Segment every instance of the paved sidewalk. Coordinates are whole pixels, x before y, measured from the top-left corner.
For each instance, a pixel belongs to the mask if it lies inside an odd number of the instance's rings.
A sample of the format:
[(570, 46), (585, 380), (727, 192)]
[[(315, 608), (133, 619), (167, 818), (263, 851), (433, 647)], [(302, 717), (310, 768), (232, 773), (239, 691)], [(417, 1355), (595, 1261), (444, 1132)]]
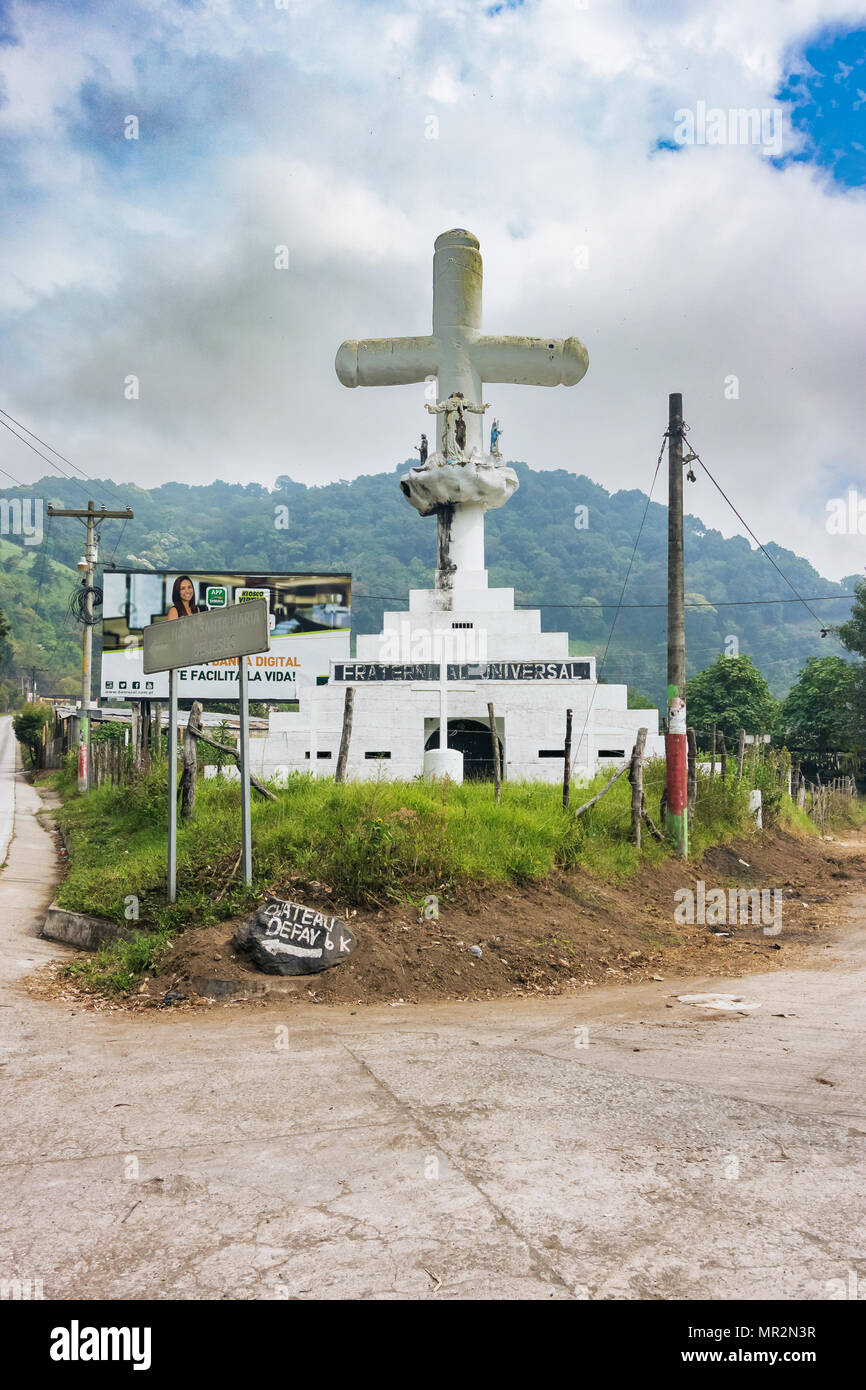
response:
[(14, 774), (17, 744), (13, 733), (11, 716), (1, 716), (0, 721), (0, 867), (4, 864), (13, 831), (15, 800), (15, 785)]

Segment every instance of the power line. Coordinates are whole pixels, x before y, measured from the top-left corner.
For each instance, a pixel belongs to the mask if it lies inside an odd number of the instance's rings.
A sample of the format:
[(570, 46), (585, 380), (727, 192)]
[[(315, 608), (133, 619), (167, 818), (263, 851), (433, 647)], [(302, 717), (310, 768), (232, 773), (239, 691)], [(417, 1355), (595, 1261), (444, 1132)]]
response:
[[(75, 469), (85, 480), (94, 483), (98, 482), (76, 464), (14, 417), (0, 407), (0, 422), (23, 443), (29, 447), (65, 477), (78, 485), (76, 479), (71, 478), (50, 459), (26, 440), (8, 425), (6, 421), (10, 421), (33, 439), (48, 449), (71, 468)], [(117, 488), (109, 480), (102, 480), (113, 494), (122, 501), (124, 500)]]
[[(660, 467), (667, 436), (667, 431), (663, 436), (659, 454), (637, 535), (634, 544), (616, 608), (609, 632), (601, 663), (597, 669), (598, 673), (603, 672), (617, 620), (622, 609), (624, 596), (631, 573), (647, 515), (653, 491)], [(589, 709), (587, 713), (587, 721), (589, 714)], [(585, 720), (584, 731), (586, 726)]]
[(0, 415), (11, 421), (32, 438), (56, 455), (64, 462), (81, 474), (86, 479), (91, 481), (81, 468), (73, 462), (68, 459), (52, 446), (42, 439), (21, 422), (19, 421), (9, 413), (0, 408)]
[[(736, 601), (708, 600), (701, 602), (687, 602), (685, 607), (699, 609), (705, 607), (750, 606), (772, 604), (786, 604), (825, 601), (840, 601), (857, 597), (849, 592), (837, 595), (814, 596), (804, 599), (799, 596), (795, 599), (775, 598)], [(543, 600), (538, 600), (528, 604), (515, 604), (515, 609), (573, 609), (585, 607), (599, 609), (620, 608), (624, 610), (639, 609), (667, 608), (666, 602), (652, 603), (622, 604), (611, 602), (607, 603), (592, 599), (573, 603), (550, 603)], [(380, 596), (354, 593), (352, 597), (352, 602), (363, 600), (390, 602), (407, 602), (407, 596)]]
[[(114, 557), (128, 521), (126, 517), (122, 522), (111, 556), (108, 563), (108, 566), (113, 568), (114, 562)], [(106, 565), (103, 565), (103, 569), (105, 569)]]
[(0, 468), (0, 472), (4, 473), (4, 475), (10, 479), (16, 486), (23, 488), (29, 486), (21, 482), (13, 477), (13, 475), (9, 474), (7, 470)]
[(73, 478), (68, 474), (46, 454), (32, 444), (8, 424), (5, 419), (0, 419), (0, 424), (8, 430), (17, 439), (29, 448), (53, 468), (65, 479), (74, 483), (86, 496), (88, 492), (77, 479)]
[(572, 765), (572, 772), (576, 765), (580, 750), (580, 746), (586, 731), (596, 696), (600, 687), (601, 677), (604, 670), (617, 620), (622, 607), (624, 596), (629, 579), (651, 501), (652, 495), (660, 467), (668, 434), (667, 430), (663, 435), (655, 469), (626, 573), (622, 586), (619, 599), (610, 628), (600, 666), (596, 666), (596, 681), (587, 708), (584, 722), (577, 740)]
[[(689, 440), (688, 447), (692, 457), (689, 461), (697, 461), (755, 543), (777, 571), (784, 581), (811, 615), (822, 631), (822, 636), (826, 635), (826, 631), (817, 615), (809, 608), (809, 601), (803, 598), (784, 572), (766, 548), (759, 540), (709, 469), (700, 457)], [(688, 433), (688, 426), (684, 426), (684, 433)]]

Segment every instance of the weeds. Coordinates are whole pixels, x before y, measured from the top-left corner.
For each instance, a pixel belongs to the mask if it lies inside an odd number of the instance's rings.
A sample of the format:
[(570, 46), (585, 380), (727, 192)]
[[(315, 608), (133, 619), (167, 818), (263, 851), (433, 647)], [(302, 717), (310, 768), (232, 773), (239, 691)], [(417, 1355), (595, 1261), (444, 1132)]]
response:
[(119, 940), (104, 944), (91, 956), (79, 959), (64, 967), (64, 973), (86, 989), (97, 993), (120, 994), (129, 992), (136, 984), (144, 972), (156, 973), (162, 960), (170, 948), (173, 933), (166, 930), (136, 935), (131, 941)]

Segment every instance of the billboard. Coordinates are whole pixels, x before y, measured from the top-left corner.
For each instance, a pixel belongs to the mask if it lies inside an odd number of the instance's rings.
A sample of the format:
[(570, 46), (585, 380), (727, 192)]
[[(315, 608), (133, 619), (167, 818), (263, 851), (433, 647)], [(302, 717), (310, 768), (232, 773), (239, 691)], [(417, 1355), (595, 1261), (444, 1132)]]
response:
[[(143, 668), (143, 631), (149, 624), (179, 620), (191, 613), (217, 610), (256, 599), (265, 599), (269, 607), (270, 651), (247, 658), (250, 700), (277, 701), (296, 700), (301, 686), (315, 684), (316, 677), (329, 674), (330, 662), (347, 660), (350, 655), (351, 577), (345, 574), (285, 574), (215, 571), (106, 570), (103, 576), (101, 697), (125, 700), (168, 698), (168, 673), (145, 675)], [(237, 659), (183, 667), (178, 672), (178, 698), (222, 701), (238, 699)]]

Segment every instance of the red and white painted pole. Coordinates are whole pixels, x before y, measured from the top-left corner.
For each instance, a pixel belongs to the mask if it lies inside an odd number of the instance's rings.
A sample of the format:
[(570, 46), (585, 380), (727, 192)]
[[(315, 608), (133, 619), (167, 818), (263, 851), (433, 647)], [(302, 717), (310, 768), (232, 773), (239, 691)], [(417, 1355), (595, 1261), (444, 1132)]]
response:
[(688, 856), (688, 772), (685, 679), (683, 508), (683, 430), (682, 395), (673, 392), (669, 397), (668, 452), (669, 468), (668, 511), (668, 600), (667, 679), (666, 786), (666, 830), (681, 857)]

